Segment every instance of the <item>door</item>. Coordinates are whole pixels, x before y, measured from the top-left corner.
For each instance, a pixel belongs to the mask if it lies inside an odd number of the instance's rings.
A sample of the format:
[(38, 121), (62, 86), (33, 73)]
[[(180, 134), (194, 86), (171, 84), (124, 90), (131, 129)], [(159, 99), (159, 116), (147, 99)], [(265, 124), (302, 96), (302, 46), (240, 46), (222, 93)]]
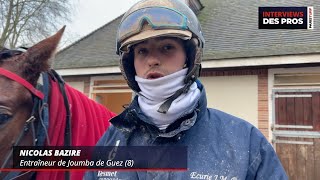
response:
[(128, 86), (126, 82), (121, 75), (116, 77), (95, 77), (91, 79), (91, 83), (90, 88), (91, 88), (90, 93), (91, 98), (98, 102), (117, 114), (121, 113), (128, 104), (130, 104), (132, 99), (133, 93), (133, 92)]
[(272, 129), (273, 139), (272, 141), (275, 147), (277, 153), (288, 175), (290, 180), (320, 180), (320, 102), (320, 90), (309, 90), (297, 89), (291, 90), (285, 89), (287, 90), (273, 90), (273, 120)]

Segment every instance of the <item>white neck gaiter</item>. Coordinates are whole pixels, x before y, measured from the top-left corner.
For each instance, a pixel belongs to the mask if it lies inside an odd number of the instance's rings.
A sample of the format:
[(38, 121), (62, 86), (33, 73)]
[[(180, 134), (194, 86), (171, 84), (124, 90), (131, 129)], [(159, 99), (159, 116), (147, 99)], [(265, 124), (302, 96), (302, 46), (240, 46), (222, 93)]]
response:
[(166, 76), (156, 79), (148, 80), (150, 79), (145, 79), (135, 76), (135, 80), (136, 80), (141, 90), (140, 93), (142, 96), (139, 95), (138, 100), (139, 105), (144, 114), (150, 117), (150, 123), (154, 124), (161, 130), (165, 129), (172, 123), (186, 113), (198, 100), (200, 96), (200, 91), (197, 87), (196, 81), (191, 85), (188, 92), (182, 94), (172, 102), (171, 106), (166, 114), (160, 113), (157, 111), (162, 104), (171, 96), (185, 85), (184, 80), (186, 76), (188, 69), (182, 69), (182, 70)]

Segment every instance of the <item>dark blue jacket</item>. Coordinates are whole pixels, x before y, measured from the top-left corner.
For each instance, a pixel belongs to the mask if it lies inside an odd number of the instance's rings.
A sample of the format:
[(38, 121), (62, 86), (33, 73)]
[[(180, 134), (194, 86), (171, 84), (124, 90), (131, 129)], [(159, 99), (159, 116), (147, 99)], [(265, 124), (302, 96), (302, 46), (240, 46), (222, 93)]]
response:
[(173, 180), (201, 179), (214, 180), (251, 180), (255, 179), (282, 180), (288, 179), (284, 170), (272, 146), (257, 128), (243, 120), (215, 109), (207, 108), (207, 102), (204, 88), (198, 82), (198, 86), (201, 91), (201, 96), (196, 108), (192, 108), (192, 112), (188, 114), (185, 118), (180, 119), (168, 127), (166, 132), (159, 131), (155, 126), (145, 123), (147, 118), (140, 110), (136, 97), (128, 108), (122, 113), (111, 120), (112, 125), (96, 145), (101, 146), (115, 146), (118, 140), (120, 140), (119, 146), (124, 146), (169, 145), (171, 146), (184, 145), (188, 146), (188, 170), (179, 172), (137, 171), (139, 172), (118, 171), (114, 172), (88, 171), (85, 176), (85, 179), (123, 179), (133, 180), (137, 179), (146, 180), (164, 180), (168, 179)]

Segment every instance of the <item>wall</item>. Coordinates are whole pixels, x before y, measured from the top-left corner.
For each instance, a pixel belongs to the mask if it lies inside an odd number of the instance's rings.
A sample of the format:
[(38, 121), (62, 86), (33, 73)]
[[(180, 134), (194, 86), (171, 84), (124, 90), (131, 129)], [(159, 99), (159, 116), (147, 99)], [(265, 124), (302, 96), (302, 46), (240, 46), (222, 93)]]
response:
[[(239, 98), (243, 98), (242, 101), (234, 100), (228, 103), (230, 106), (230, 110), (226, 109), (232, 113), (238, 113), (232, 111), (231, 107), (243, 108), (245, 100), (250, 97), (251, 104), (247, 108), (247, 112), (251, 107), (252, 109), (250, 112), (244, 115), (240, 114), (239, 116), (249, 117), (248, 119), (259, 128), (260, 131), (264, 134), (267, 139), (269, 138), (269, 131), (268, 98), (268, 73), (267, 69), (262, 68), (238, 69), (230, 69), (225, 68), (221, 69), (203, 69), (200, 79), (208, 79), (212, 78), (212, 83), (209, 79), (209, 87), (205, 87), (208, 94), (208, 88), (215, 88), (213, 84), (214, 82), (218, 82), (226, 87), (231, 87), (235, 88), (238, 86), (232, 86), (232, 82), (233, 84), (237, 78), (240, 84), (242, 81), (248, 85), (247, 90), (252, 92), (252, 94), (240, 94), (245, 92), (246, 87), (243, 86), (238, 84), (239, 92), (233, 91), (238, 93), (233, 95), (242, 96), (244, 97), (236, 97)], [(224, 103), (218, 106), (226, 106)], [(223, 91), (222, 87), (220, 87), (220, 91)], [(255, 99), (256, 103), (252, 101)], [(223, 82), (224, 79), (227, 82)], [(247, 106), (247, 103), (244, 105)], [(253, 118), (256, 117), (256, 120)]]
[(246, 120), (258, 128), (258, 79), (257, 75), (248, 75), (246, 76), (221, 76), (205, 77), (199, 78), (205, 87), (207, 95), (208, 107), (215, 108)]

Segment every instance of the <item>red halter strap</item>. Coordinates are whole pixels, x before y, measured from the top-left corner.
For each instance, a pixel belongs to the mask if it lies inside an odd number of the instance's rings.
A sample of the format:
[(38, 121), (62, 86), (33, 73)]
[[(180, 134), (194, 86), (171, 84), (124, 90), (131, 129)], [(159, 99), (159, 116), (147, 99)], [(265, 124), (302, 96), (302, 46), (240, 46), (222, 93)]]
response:
[(19, 83), (29, 90), (29, 91), (42, 100), (44, 98), (44, 94), (40, 91), (38, 90), (32, 85), (27, 81), (19, 76), (3, 68), (0, 68), (0, 75), (6, 76), (8, 78)]

